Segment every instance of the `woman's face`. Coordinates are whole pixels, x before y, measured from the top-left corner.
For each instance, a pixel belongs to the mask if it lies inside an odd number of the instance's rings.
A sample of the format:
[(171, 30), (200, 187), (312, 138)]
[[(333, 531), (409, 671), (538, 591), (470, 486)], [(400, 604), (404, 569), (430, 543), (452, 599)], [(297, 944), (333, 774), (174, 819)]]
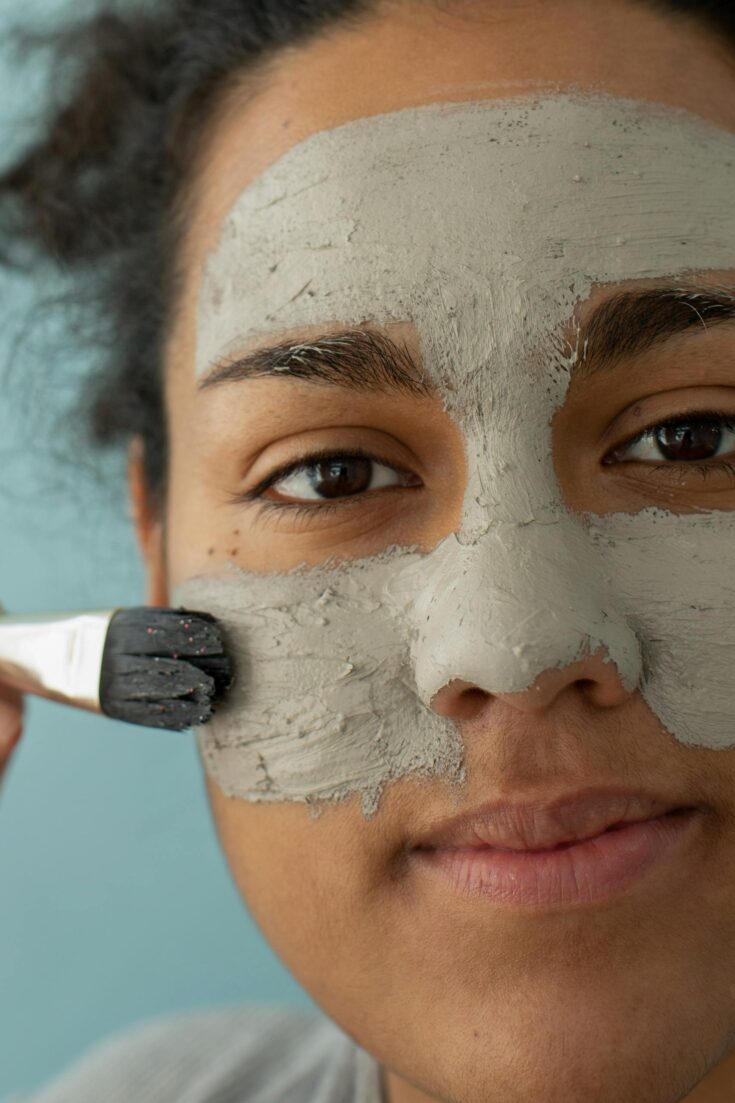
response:
[[(461, 1103), (678, 1101), (707, 1075), (715, 1092), (735, 1040), (735, 758), (735, 699), (728, 712), (730, 638), (717, 617), (733, 598), (717, 547), (727, 550), (735, 483), (735, 337), (725, 294), (707, 326), (687, 288), (735, 289), (735, 239), (718, 196), (727, 182), (726, 155), (735, 126), (735, 79), (725, 54), (699, 31), (631, 4), (495, 3), (451, 7), (403, 4), (278, 57), (253, 95), (235, 91), (212, 126), (194, 186), (184, 259), (186, 282), (167, 357), (171, 463), (164, 536), (141, 514), (153, 601), (170, 602), (197, 577), (212, 580), (225, 624), (246, 624), (255, 654), (289, 600), (300, 604), (305, 622), (285, 627), (276, 665), (252, 664), (252, 685), (208, 748), (210, 796), (222, 845), (249, 910), (288, 968), (337, 1023), (385, 1064), (391, 1103), (437, 1099)], [(600, 786), (652, 792), (670, 805), (700, 809), (668, 857), (622, 891), (533, 902), (459, 891), (433, 872), (416, 848), (436, 822), (493, 801), (535, 802)], [(364, 712), (361, 726), (335, 727), (326, 752), (320, 725), (333, 724), (331, 686), (364, 646), (374, 664), (352, 692)], [(285, 343), (301, 345), (293, 364), (340, 364), (340, 379), (243, 367), (245, 355)], [(614, 166), (616, 107), (599, 95), (685, 109), (697, 118), (636, 122), (620, 107), (622, 174)], [(413, 620), (394, 648), (410, 658), (397, 674), (381, 592)], [(277, 668), (291, 674), (267, 688), (281, 727), (271, 731), (257, 693)], [(717, 410), (720, 420), (670, 427), (631, 443), (647, 427)], [(284, 573), (325, 566), (316, 612), (312, 580)], [(623, 291), (631, 293), (604, 327), (599, 308)], [(342, 458), (272, 477), (315, 453)], [(349, 363), (378, 378), (379, 388), (349, 382)], [(322, 684), (289, 648), (325, 662)], [(344, 357), (346, 331), (373, 338)], [(299, 708), (313, 694), (310, 727)]]

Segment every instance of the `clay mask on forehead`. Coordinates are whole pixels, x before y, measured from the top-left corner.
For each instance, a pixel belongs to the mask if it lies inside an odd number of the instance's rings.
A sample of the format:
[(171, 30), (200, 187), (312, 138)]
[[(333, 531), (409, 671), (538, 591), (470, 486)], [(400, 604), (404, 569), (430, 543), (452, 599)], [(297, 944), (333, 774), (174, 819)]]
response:
[(564, 400), (575, 358), (559, 335), (596, 284), (735, 267), (735, 137), (677, 109), (601, 96), (564, 94), (541, 98), (428, 106), (360, 120), (311, 136), (281, 157), (239, 196), (206, 268), (200, 303), (197, 373), (260, 338), (322, 323), (413, 322), (424, 365), (465, 437), (469, 473), (460, 529), (427, 554), (400, 547), (352, 563), (264, 575), (232, 570), (187, 581), (174, 595), (184, 606), (211, 611), (225, 623), (239, 656), (239, 682), (219, 714), (199, 735), (207, 768), (226, 793), (252, 800), (338, 800), (359, 792), (366, 816), (374, 813), (386, 782), (409, 773), (465, 781), (461, 741), (454, 724), (429, 710), (430, 699), (448, 680), (463, 679), (490, 693), (524, 691), (542, 673), (604, 647), (629, 690), (638, 687), (667, 730), (682, 742), (713, 748), (735, 746), (735, 512), (676, 515), (652, 507), (633, 515), (575, 516), (565, 507), (552, 463), (551, 419)]

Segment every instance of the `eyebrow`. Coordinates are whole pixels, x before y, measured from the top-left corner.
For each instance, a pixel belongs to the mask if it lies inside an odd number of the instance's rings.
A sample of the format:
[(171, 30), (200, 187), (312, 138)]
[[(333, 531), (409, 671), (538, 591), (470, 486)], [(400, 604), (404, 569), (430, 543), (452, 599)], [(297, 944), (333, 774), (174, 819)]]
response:
[(577, 348), (581, 350), (579, 360), (571, 371), (576, 378), (585, 378), (619, 367), (623, 360), (629, 360), (675, 336), (694, 328), (700, 328), (705, 332), (717, 325), (735, 321), (735, 295), (725, 288), (664, 286), (655, 288), (623, 291), (613, 295), (597, 306), (586, 321), (578, 327)]
[(356, 390), (379, 392), (397, 392), (422, 397), (434, 395), (434, 389), (405, 343), (395, 341), (385, 334), (365, 329), (353, 329), (330, 335), (323, 335), (307, 342), (274, 344), (218, 366), (200, 382), (199, 388), (204, 389), (224, 383), (264, 377), (292, 378)]
[[(353, 329), (317, 337), (307, 342), (278, 342), (216, 366), (198, 384), (200, 391), (226, 383), (266, 377), (296, 379), (359, 391), (394, 392), (429, 398), (437, 393), (407, 346), (383, 333), (364, 329)], [(699, 326), (706, 332), (715, 325), (735, 321), (735, 294), (724, 288), (668, 286), (617, 292), (596, 307), (585, 322), (576, 324), (578, 359), (571, 372), (577, 380), (612, 369), (672, 337)]]

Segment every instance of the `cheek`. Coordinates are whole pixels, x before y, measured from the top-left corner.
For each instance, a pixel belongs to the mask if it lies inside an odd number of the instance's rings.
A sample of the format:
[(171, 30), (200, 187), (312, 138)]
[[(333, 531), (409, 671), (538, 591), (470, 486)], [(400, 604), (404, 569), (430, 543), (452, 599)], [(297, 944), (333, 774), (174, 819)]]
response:
[(207, 501), (198, 499), (196, 493), (177, 495), (175, 483), (170, 488), (170, 502), (167, 512), (166, 568), (171, 590), (175, 589), (182, 580), (196, 576), (207, 569), (207, 563), (214, 561), (222, 541), (215, 530), (215, 526), (207, 521)]
[(316, 820), (308, 807), (281, 802), (258, 805), (226, 796), (211, 779), (206, 785), (221, 845), (237, 888), (258, 927), (289, 970), (318, 998), (321, 986), (328, 990), (333, 977), (341, 987), (352, 963), (371, 953), (370, 945), (390, 904), (391, 881), (386, 875), (390, 865), (381, 831), (368, 828), (355, 801), (331, 808)]
[(218, 518), (212, 506), (211, 496), (202, 477), (202, 465), (198, 446), (194, 400), (182, 372), (173, 372), (167, 398), (169, 413), (169, 452), (166, 503), (166, 555), (169, 584), (173, 590), (184, 579), (192, 577), (204, 570), (214, 557), (214, 549), (223, 542), (223, 535), (218, 532)]
[(167, 497), (166, 518), (167, 546), (166, 563), (170, 587), (174, 589), (187, 579), (236, 563), (247, 563), (250, 569), (266, 572), (273, 569), (272, 558), (269, 562), (267, 541), (263, 549), (256, 533), (248, 532), (248, 525), (230, 505), (228, 497), (232, 480), (219, 477), (193, 449), (190, 454), (174, 446), (171, 457)]
[(460, 778), (462, 744), (452, 724), (432, 712), (417, 696), (412, 679), (409, 630), (387, 591), (400, 580), (399, 562), (420, 562), (422, 557), (409, 552), (395, 551), (351, 563), (346, 570), (319, 569), (268, 576), (233, 569), (228, 573), (191, 579), (177, 590), (174, 600), (186, 608), (211, 612), (222, 624), (236, 664), (237, 680), (212, 721), (200, 732), (200, 744), (208, 773), (228, 795), (255, 802), (341, 800), (359, 792), (365, 817), (376, 814), (381, 793), (390, 779), (412, 772)]
[(614, 515), (595, 519), (589, 532), (615, 587), (616, 605), (641, 642), (644, 665), (641, 691), (646, 702), (668, 730), (682, 743), (717, 750), (735, 746), (735, 574), (732, 570), (732, 549), (735, 544), (735, 513), (728, 511), (678, 515), (652, 508), (633, 515)]
[(298, 844), (304, 829), (305, 809), (280, 803), (258, 805), (226, 796), (216, 783), (207, 779), (207, 790), (219, 838), (236, 882), (243, 896), (256, 905), (263, 904), (268, 911), (299, 894), (305, 884), (310, 882), (312, 874), (309, 868), (310, 847)]
[[(237, 888), (257, 924), (280, 955), (290, 963), (291, 955), (298, 961), (319, 951), (314, 936), (317, 931), (316, 917), (323, 879), (329, 872), (322, 849), (306, 809), (283, 803), (258, 805), (226, 796), (215, 782), (208, 780), (208, 793), (220, 842)], [(294, 914), (299, 915), (299, 923), (293, 923)]]

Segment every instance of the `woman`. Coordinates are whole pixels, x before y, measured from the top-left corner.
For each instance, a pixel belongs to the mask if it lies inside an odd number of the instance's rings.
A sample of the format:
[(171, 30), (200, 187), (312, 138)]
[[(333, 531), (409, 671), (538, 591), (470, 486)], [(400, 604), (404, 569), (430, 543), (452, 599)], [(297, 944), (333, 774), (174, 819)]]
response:
[[(735, 430), (735, 21), (724, 3), (565, 0), (351, 3), (346, 0), (206, 0), (98, 20), (76, 34), (88, 57), (73, 100), (2, 185), (15, 236), (76, 267), (109, 322), (111, 357), (100, 369), (93, 417), (97, 439), (130, 441), (130, 487), (152, 602), (210, 609), (225, 622), (240, 662), (237, 690), (200, 739), (217, 829), (234, 878), (265, 937), (332, 1021), (244, 1011), (161, 1024), (110, 1044), (37, 1100), (359, 1100), (365, 1103), (725, 1102), (735, 1097), (735, 738), (733, 537)], [(3, 725), (12, 744), (19, 707), (7, 697)]]

